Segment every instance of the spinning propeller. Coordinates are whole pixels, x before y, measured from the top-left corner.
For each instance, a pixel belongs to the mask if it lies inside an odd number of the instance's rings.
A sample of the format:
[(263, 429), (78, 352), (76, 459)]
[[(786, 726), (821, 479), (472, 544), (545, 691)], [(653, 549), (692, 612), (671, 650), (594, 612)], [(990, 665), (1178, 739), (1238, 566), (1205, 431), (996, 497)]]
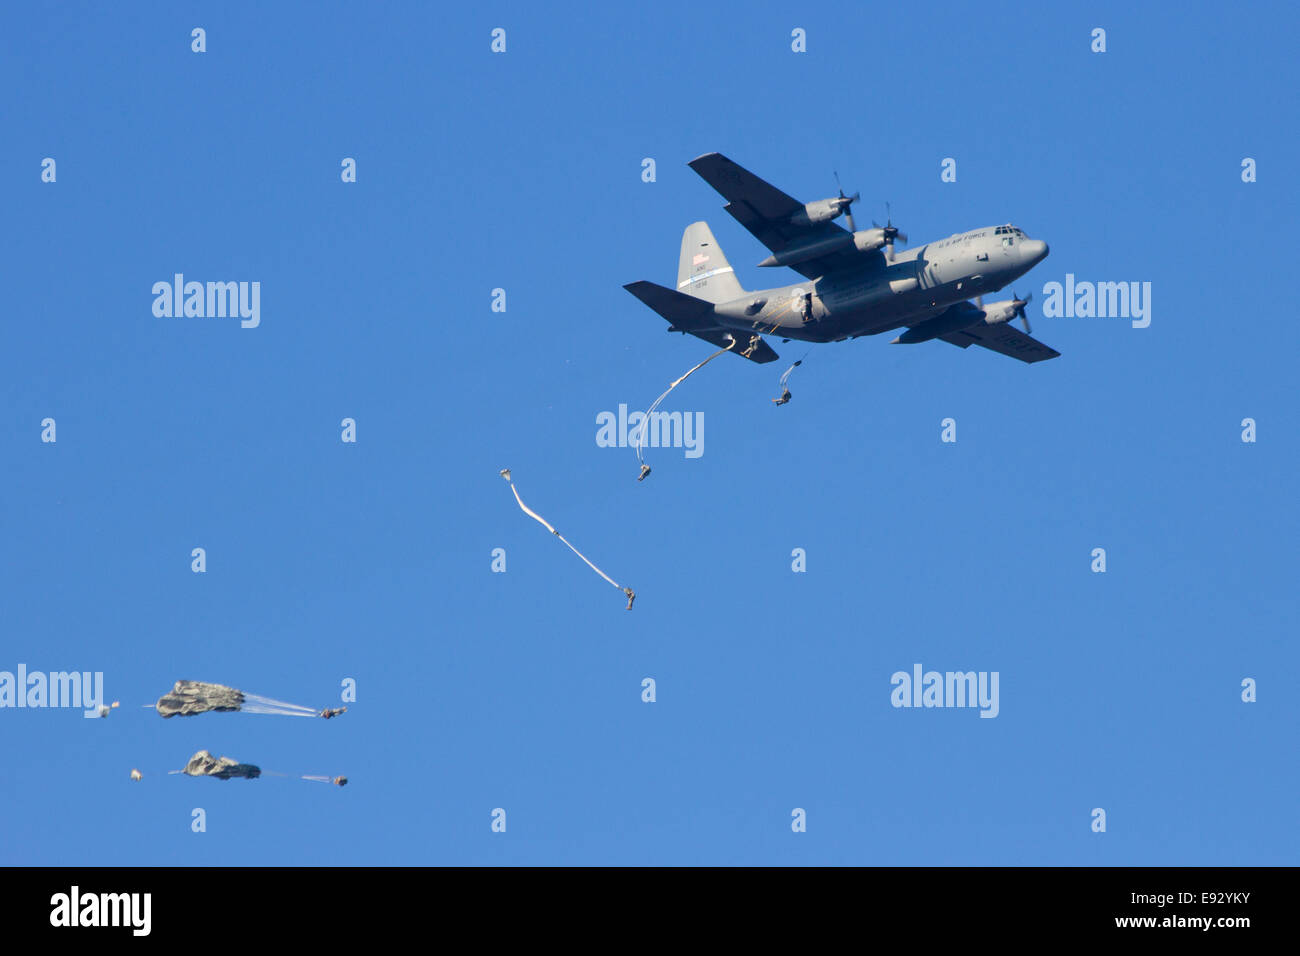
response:
[(882, 230), (885, 238), (885, 251), (887, 261), (892, 262), (894, 257), (894, 243), (896, 239), (904, 243), (908, 242), (908, 237), (893, 226), (889, 202), (886, 202), (887, 222), (885, 227), (881, 227), (873, 221), (873, 226)]
[(839, 208), (843, 212), (850, 233), (856, 231), (851, 209), (852, 204), (860, 198), (860, 193), (856, 192), (850, 197), (846, 197), (840, 184), (837, 171), (833, 171), (837, 186)]
[(1025, 329), (1026, 334), (1032, 335), (1032, 330), (1026, 314), (1025, 307), (1032, 299), (1032, 293), (1028, 294), (1022, 301), (1013, 291), (1013, 298), (1012, 303), (1013, 311), (1013, 315), (1021, 319)]
[[(882, 231), (885, 242), (885, 252), (887, 260), (892, 262), (894, 255), (894, 244), (896, 240), (906, 244), (908, 236), (892, 225), (892, 217), (889, 203), (886, 203), (887, 222), (885, 226), (881, 227), (873, 221), (872, 226)], [(833, 171), (838, 193), (838, 198), (833, 200), (845, 217), (845, 221), (849, 232), (853, 233), (857, 231), (852, 212), (852, 204), (860, 200), (860, 192), (856, 192), (851, 196), (846, 196), (842, 188), (837, 171)]]

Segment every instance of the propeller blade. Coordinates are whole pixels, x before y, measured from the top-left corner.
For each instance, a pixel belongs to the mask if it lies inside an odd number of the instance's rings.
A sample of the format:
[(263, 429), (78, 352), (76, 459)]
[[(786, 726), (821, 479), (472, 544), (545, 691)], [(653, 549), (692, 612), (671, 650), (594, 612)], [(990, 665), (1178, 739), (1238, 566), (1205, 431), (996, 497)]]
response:
[(887, 221), (885, 227), (880, 227), (873, 219), (872, 223), (873, 227), (883, 229), (888, 244), (891, 246), (895, 240), (900, 241), (905, 244), (908, 242), (908, 236), (892, 225), (892, 212), (890, 203), (886, 202)]
[(1024, 326), (1026, 334), (1032, 335), (1032, 329), (1027, 316), (1025, 307), (1032, 299), (1032, 293), (1029, 293), (1022, 301), (1013, 290), (1013, 299), (1018, 303), (1015, 308), (1015, 313), (1021, 320)]
[(833, 170), (835, 180), (837, 186), (838, 196), (841, 201), (840, 206), (844, 214), (848, 228), (851, 233), (856, 231), (855, 225), (851, 210), (852, 204), (858, 201), (860, 197), (860, 192), (856, 192), (850, 197), (846, 197), (843, 191), (837, 172)]

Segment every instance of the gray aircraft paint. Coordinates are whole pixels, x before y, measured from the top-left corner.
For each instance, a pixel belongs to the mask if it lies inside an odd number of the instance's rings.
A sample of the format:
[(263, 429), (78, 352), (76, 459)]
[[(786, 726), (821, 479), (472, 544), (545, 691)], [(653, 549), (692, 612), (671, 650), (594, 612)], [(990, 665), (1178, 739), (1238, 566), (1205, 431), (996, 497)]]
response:
[(905, 344), (939, 338), (964, 348), (974, 343), (1031, 363), (1060, 354), (1009, 325), (1016, 301), (977, 305), (967, 300), (1003, 289), (1047, 257), (1048, 245), (1011, 225), (983, 227), (887, 255), (880, 227), (849, 233), (831, 221), (844, 211), (834, 199), (801, 204), (719, 154), (705, 154), (689, 164), (730, 202), (725, 209), (774, 253), (765, 263), (785, 257), (805, 281), (746, 293), (706, 222), (692, 223), (683, 234), (677, 290), (701, 301), (694, 305), (649, 282), (631, 283), (627, 288), (670, 321), (670, 327), (718, 343), (733, 333), (740, 343), (756, 345), (747, 355), (756, 361), (774, 361), (777, 355), (752, 337), (764, 335), (820, 343), (908, 328), (897, 340)]

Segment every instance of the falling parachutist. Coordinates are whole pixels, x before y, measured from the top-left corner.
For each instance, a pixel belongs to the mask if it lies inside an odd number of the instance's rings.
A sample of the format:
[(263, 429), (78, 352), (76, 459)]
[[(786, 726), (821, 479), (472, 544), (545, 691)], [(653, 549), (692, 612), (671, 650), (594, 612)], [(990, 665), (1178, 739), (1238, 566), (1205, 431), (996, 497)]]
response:
[[(659, 397), (645, 413), (638, 430), (636, 448), (637, 455), (641, 468), (637, 481), (644, 480), (650, 473), (650, 468), (645, 464), (642, 453), (646, 429), (652, 415), (659, 405), (669, 393), (696, 371), (711, 361), (719, 355), (731, 350), (738, 344), (733, 337), (729, 336), (729, 344), (711, 355), (693, 367), (669, 385), (668, 389)], [(747, 356), (762, 340), (757, 336), (752, 336), (749, 347), (743, 354)]]
[(770, 399), (775, 405), (780, 406), (789, 402), (792, 396), (790, 391), (787, 386), (788, 380), (793, 370), (802, 364), (802, 358), (792, 364), (782, 375), (779, 383), (782, 390), (782, 394), (780, 398)]
[(539, 514), (524, 504), (512, 480), (510, 468), (500, 470), (500, 475), (509, 483), (518, 504), (523, 512), (539, 522), (558, 538), (593, 570), (610, 584), (623, 591), (628, 599), (627, 610), (631, 611), (636, 595), (631, 588), (621, 586), (593, 563), (574, 546)]

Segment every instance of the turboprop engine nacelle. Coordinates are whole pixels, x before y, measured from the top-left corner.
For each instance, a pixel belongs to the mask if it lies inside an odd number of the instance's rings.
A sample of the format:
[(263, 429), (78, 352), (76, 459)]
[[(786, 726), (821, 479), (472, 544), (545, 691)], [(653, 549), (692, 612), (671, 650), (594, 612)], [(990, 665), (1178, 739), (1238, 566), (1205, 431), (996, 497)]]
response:
[(852, 235), (853, 245), (860, 251), (867, 252), (883, 248), (888, 243), (888, 237), (885, 229), (877, 227), (872, 229), (855, 231)]
[(985, 324), (990, 326), (1007, 323), (1017, 315), (1017, 307), (1018, 303), (1014, 300), (1006, 300), (983, 306)]
[(809, 226), (831, 221), (840, 216), (852, 201), (843, 197), (834, 197), (805, 204), (803, 208), (790, 216), (790, 222), (797, 226)]

